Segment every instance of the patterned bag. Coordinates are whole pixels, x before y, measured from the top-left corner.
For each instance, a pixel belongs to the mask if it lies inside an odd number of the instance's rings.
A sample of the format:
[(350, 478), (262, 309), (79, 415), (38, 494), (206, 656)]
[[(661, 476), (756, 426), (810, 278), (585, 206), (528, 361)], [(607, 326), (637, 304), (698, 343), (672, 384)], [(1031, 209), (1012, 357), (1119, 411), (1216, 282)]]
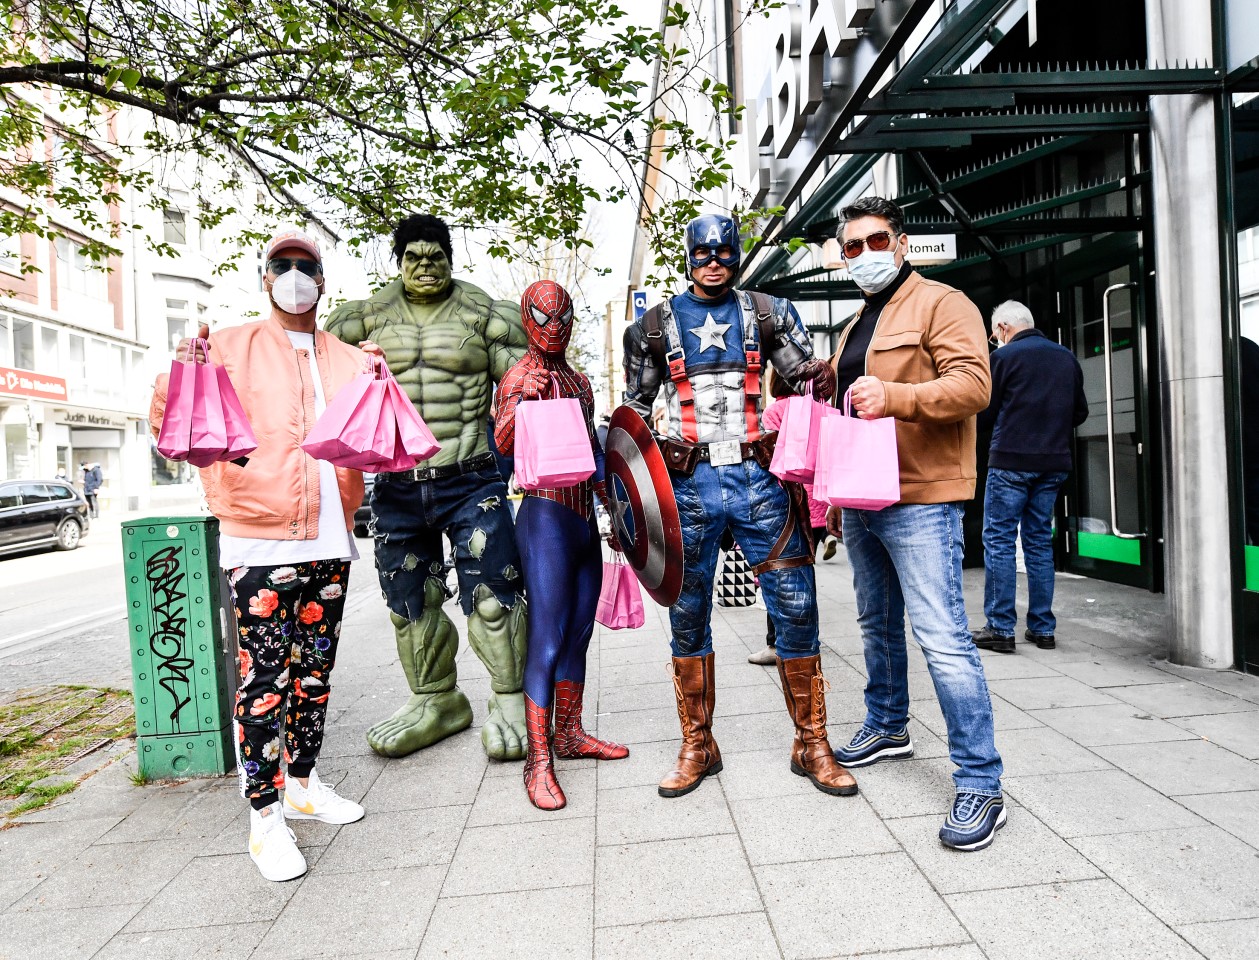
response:
[(716, 603), (726, 607), (744, 607), (753, 605), (756, 601), (757, 584), (751, 568), (737, 544), (722, 555), (715, 587)]

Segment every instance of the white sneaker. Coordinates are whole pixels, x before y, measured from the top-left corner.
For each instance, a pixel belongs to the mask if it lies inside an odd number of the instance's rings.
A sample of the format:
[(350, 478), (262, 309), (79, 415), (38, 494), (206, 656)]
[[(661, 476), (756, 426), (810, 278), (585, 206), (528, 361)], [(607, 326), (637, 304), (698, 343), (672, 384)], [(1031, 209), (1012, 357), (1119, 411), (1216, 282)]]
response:
[(316, 770), (312, 770), (308, 779), (309, 785), (303, 788), (297, 778), (291, 775), (287, 776), (284, 803), (285, 816), (289, 819), (317, 820), (331, 824), (346, 824), (356, 822), (364, 817), (365, 813), (363, 806), (340, 796), (331, 788), (320, 781)]
[(249, 852), (259, 871), (266, 880), (277, 882), (287, 881), (304, 875), (308, 869), (305, 860), (296, 844), (294, 834), (286, 825), (281, 803), (277, 801), (262, 810), (251, 809), (251, 830), (249, 842)]

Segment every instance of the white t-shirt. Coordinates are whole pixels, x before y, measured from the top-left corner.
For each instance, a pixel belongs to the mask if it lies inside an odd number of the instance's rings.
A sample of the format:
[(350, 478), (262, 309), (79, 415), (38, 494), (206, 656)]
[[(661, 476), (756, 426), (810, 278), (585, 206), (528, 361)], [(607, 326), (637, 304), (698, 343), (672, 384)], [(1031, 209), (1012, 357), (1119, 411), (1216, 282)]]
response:
[[(347, 529), (334, 466), (327, 461), (317, 460), (319, 473), (320, 506), (318, 518), (318, 537), (312, 540), (282, 540), (240, 537), (219, 533), (220, 564), (225, 570), (241, 566), (267, 566), (302, 563), (328, 559), (357, 560), (359, 556), (354, 540)], [(314, 350), (314, 334), (285, 331), (295, 349), (306, 349), (315, 393), (315, 413), (317, 417), (324, 412), (326, 405)]]

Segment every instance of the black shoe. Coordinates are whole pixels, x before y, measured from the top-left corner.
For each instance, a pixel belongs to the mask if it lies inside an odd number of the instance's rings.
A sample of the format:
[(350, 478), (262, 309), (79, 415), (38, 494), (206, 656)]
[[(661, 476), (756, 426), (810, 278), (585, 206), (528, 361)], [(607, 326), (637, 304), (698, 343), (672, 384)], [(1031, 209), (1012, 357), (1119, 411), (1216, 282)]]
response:
[(1015, 637), (998, 634), (986, 627), (980, 630), (972, 631), (972, 638), (977, 648), (1003, 653), (1015, 653)]
[(1030, 630), (1025, 632), (1024, 639), (1028, 642), (1035, 643), (1039, 649), (1048, 650), (1055, 649), (1056, 646), (1054, 634), (1046, 635), (1034, 634)]

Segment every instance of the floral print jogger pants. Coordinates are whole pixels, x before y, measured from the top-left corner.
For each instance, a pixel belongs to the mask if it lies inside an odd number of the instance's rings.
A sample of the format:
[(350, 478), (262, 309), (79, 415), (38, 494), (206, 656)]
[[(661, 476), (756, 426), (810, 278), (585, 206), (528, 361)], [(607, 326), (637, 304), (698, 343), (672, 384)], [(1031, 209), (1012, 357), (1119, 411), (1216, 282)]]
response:
[(327, 704), (348, 583), (349, 561), (324, 560), (281, 566), (236, 567), (228, 572), (239, 631), (239, 683), (234, 717), (238, 771), (243, 795), (256, 810), (275, 802), (285, 781), (280, 767), (282, 716), (284, 731), (283, 751), (289, 774), (306, 778), (314, 767), (323, 739)]

